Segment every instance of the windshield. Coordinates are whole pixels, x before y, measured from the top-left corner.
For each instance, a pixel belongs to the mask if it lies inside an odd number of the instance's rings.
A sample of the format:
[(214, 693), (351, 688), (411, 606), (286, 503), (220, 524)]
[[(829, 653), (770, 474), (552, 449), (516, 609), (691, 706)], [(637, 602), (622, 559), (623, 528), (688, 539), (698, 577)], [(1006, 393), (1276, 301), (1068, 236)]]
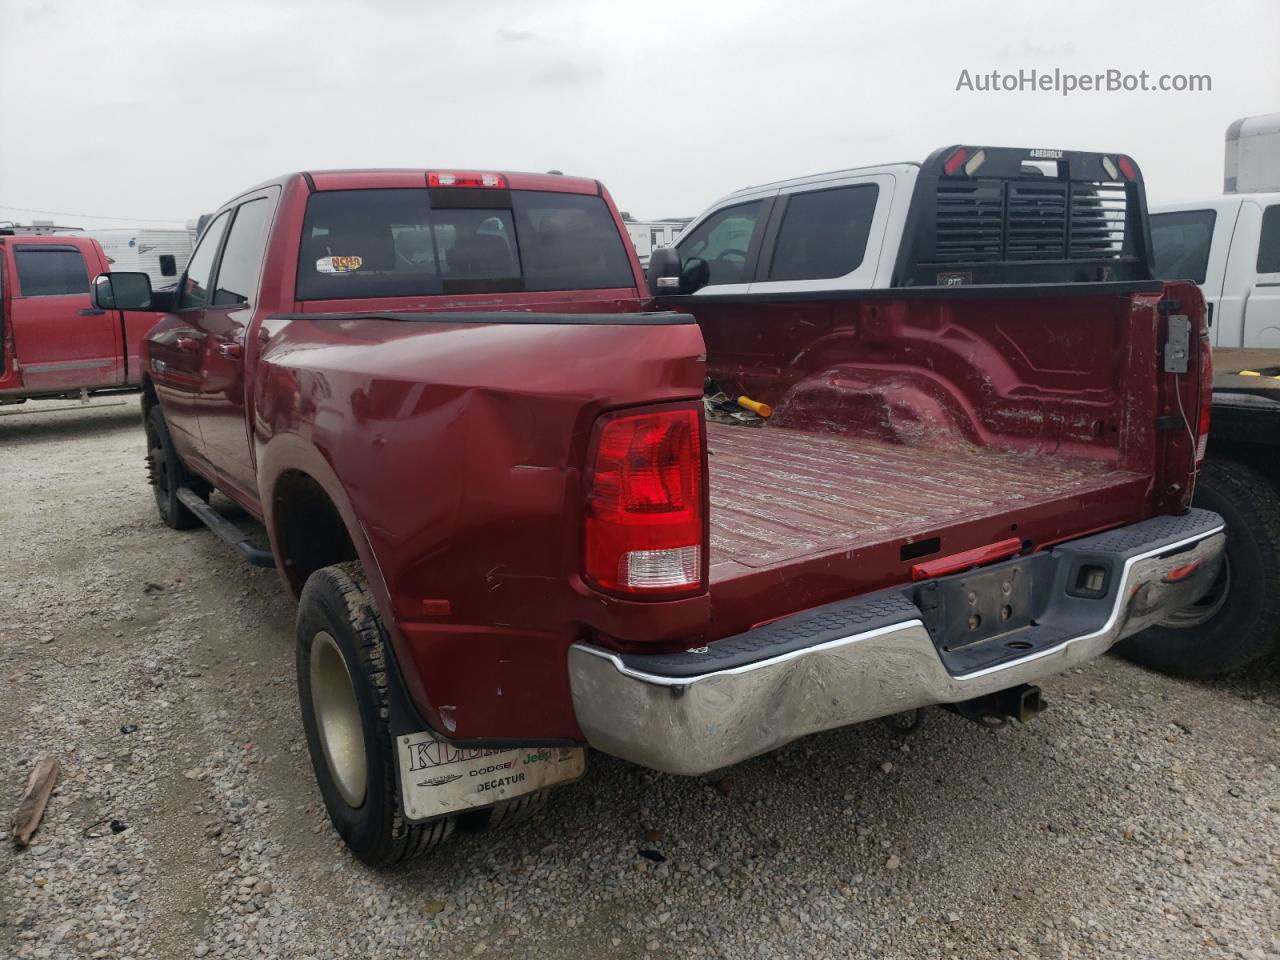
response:
[(391, 297), (423, 295), (620, 288), (635, 286), (631, 265), (614, 220), (602, 197), (531, 191), (372, 189), (318, 192), (310, 196), (304, 222), (296, 294), (301, 300)]

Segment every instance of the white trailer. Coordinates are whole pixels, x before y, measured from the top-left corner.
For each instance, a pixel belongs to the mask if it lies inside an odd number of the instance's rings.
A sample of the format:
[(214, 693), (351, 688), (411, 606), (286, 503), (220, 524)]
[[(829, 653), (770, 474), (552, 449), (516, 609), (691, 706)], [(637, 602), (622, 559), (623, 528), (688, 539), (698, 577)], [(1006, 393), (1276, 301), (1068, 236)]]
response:
[(1224, 175), (1224, 193), (1265, 193), (1280, 192), (1280, 112), (1239, 119), (1232, 123), (1226, 132)]
[(647, 268), (649, 258), (653, 250), (672, 244), (688, 221), (644, 221), (624, 220), (625, 226), (642, 265)]
[(96, 239), (102, 246), (113, 271), (144, 272), (150, 276), (153, 287), (160, 288), (173, 285), (185, 269), (193, 248), (193, 238), (188, 229), (112, 228), (86, 230), (81, 234)]

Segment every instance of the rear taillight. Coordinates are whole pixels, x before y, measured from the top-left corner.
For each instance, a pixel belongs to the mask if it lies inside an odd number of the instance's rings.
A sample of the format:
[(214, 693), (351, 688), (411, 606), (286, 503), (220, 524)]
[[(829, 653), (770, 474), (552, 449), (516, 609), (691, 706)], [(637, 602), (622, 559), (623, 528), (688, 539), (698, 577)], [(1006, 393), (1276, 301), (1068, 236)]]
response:
[(1213, 379), (1212, 362), (1212, 349), (1207, 337), (1200, 337), (1200, 366), (1199, 389), (1200, 405), (1197, 431), (1196, 454), (1197, 465), (1205, 459), (1210, 426), (1212, 403), (1212, 383)]
[(700, 592), (705, 586), (706, 491), (704, 474), (702, 409), (678, 408), (607, 415), (597, 422), (587, 480), (584, 565), (584, 579), (595, 588), (631, 596), (666, 597)]
[(508, 184), (506, 177), (501, 174), (474, 172), (428, 172), (427, 177), (428, 187), (458, 187), (507, 188)]

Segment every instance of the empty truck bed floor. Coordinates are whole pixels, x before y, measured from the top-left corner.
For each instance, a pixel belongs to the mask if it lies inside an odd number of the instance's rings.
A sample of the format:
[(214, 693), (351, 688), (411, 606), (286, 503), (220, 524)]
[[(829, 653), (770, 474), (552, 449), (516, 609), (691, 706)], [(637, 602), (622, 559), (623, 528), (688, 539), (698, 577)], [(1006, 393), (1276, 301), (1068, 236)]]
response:
[(925, 535), (945, 525), (983, 517), (1071, 495), (1084, 495), (1137, 476), (1094, 461), (1051, 456), (1010, 453), (975, 447), (913, 447), (864, 438), (810, 433), (772, 427), (754, 428), (708, 423), (711, 554), (712, 567), (727, 560), (757, 568), (826, 550), (851, 549), (892, 538)]

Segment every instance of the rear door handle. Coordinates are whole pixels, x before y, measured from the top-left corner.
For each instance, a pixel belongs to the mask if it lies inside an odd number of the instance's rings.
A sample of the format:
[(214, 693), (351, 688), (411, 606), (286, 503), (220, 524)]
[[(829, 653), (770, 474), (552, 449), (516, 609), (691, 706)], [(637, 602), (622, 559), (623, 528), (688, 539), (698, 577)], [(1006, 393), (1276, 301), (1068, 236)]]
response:
[(187, 352), (194, 352), (200, 350), (200, 342), (196, 339), (188, 337), (178, 337), (175, 342), (175, 346), (180, 350)]
[(106, 309), (90, 307), (91, 308), (84, 308), (80, 310), (80, 316), (98, 316), (105, 315)]
[(231, 359), (239, 359), (243, 357), (243, 348), (242, 344), (236, 341), (223, 341), (218, 344), (218, 352), (224, 357)]

